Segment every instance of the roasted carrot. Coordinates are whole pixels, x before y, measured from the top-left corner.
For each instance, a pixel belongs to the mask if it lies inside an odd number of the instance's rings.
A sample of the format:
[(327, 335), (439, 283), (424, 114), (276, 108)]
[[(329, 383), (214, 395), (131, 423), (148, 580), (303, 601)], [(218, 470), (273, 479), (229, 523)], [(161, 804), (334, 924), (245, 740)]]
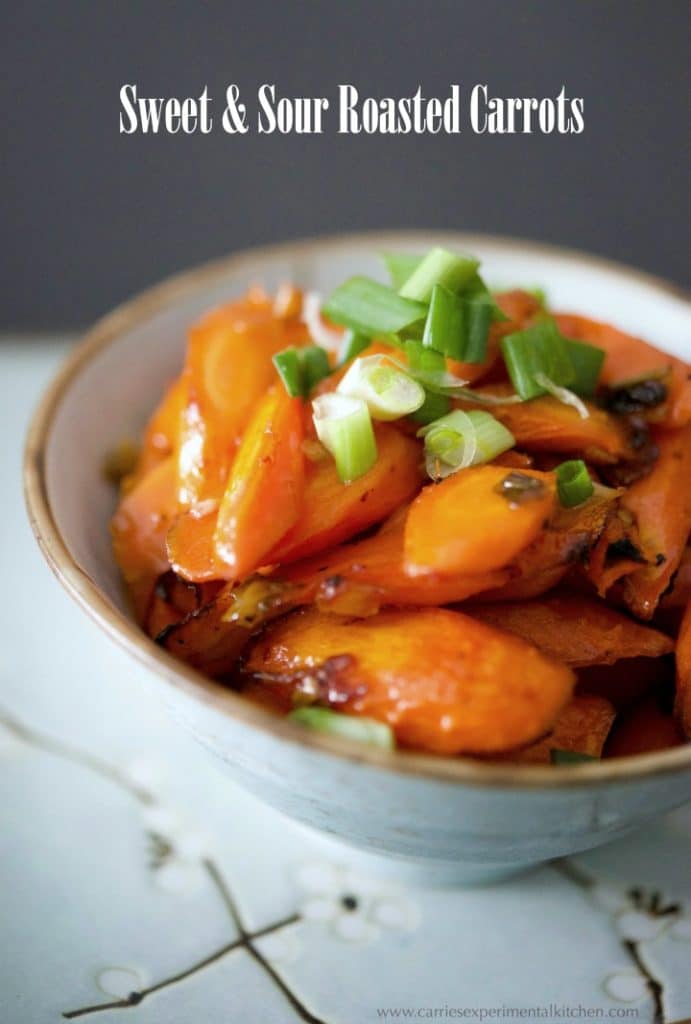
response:
[(686, 608), (677, 639), (676, 652), (676, 686), (675, 711), (676, 717), (681, 728), (687, 739), (691, 739), (691, 602)]
[(535, 539), (555, 506), (555, 485), (553, 476), (531, 470), (511, 471), (499, 466), (485, 465), (458, 472), (441, 482), (425, 487), (410, 507), (405, 526), (404, 548), (406, 572), (412, 577), (433, 571), (445, 575), (486, 573), (504, 567)]
[(650, 474), (632, 485), (621, 498), (621, 505), (631, 516), (636, 525), (641, 547), (641, 556), (647, 564), (623, 578), (624, 599), (629, 607), (639, 618), (651, 618), (661, 598), (669, 586), (680, 563), (688, 540), (691, 525), (691, 425), (680, 430), (661, 432), (655, 437), (660, 451), (658, 459)]
[(137, 462), (134, 471), (124, 482), (125, 490), (130, 489), (159, 463), (174, 453), (178, 443), (182, 412), (186, 399), (186, 383), (182, 377), (178, 377), (168, 388), (161, 402), (150, 419), (145, 429)]
[(180, 504), (189, 506), (206, 499), (221, 499), (232, 461), (243, 432), (258, 402), (269, 386), (276, 381), (276, 373), (270, 358), (278, 351), (292, 344), (303, 344), (307, 339), (306, 328), (298, 322), (275, 317), (271, 301), (262, 293), (251, 292), (247, 298), (220, 307), (206, 316), (191, 329), (184, 372), (187, 391), (187, 403), (183, 413), (177, 467)]
[(166, 548), (166, 535), (177, 513), (175, 464), (170, 456), (156, 466), (133, 487), (122, 499), (111, 523), (111, 530), (115, 556), (131, 595), (137, 620), (143, 622), (157, 579), (170, 568)]
[(596, 758), (601, 757), (609, 733), (615, 720), (616, 712), (611, 703), (603, 698), (595, 696), (582, 695), (573, 697), (559, 716), (551, 733), (539, 742), (509, 756), (511, 760), (521, 763), (551, 763), (551, 750), (567, 751), (586, 755)]
[(607, 741), (605, 752), (606, 758), (633, 756), (676, 747), (684, 744), (684, 737), (673, 715), (661, 709), (658, 700), (654, 697), (647, 697), (623, 713), (617, 720)]
[(492, 587), (499, 587), (510, 578), (509, 570), (501, 570), (471, 575), (445, 575), (432, 573), (412, 579), (405, 571), (403, 549), (404, 517), (399, 517), (396, 523), (388, 524), (376, 534), (358, 542), (343, 545), (315, 557), (276, 571), (275, 576), (292, 583), (301, 583), (313, 590), (313, 599), (320, 610), (351, 614), (372, 614), (384, 605), (440, 605), (458, 602)]
[(676, 574), (673, 580), (672, 588), (664, 597), (661, 603), (662, 607), (669, 608), (685, 607), (691, 600), (691, 547), (687, 546), (684, 551)]
[[(635, 462), (641, 457), (640, 440), (624, 419), (612, 415), (590, 403), (585, 402), (589, 415), (582, 419), (577, 410), (551, 397), (547, 396), (516, 404), (493, 405), (491, 411), (513, 434), (519, 447), (529, 451), (552, 451), (567, 454), (577, 453), (587, 461), (596, 464), (611, 464), (622, 460)], [(512, 392), (509, 384), (496, 384), (489, 387), (477, 388), (478, 394), (499, 398)], [(465, 399), (457, 403), (463, 408), (473, 408), (474, 403)]]
[(576, 594), (560, 593), (545, 596), (540, 599), (516, 603), (476, 604), (468, 611), (472, 615), (489, 624), (516, 634), (539, 647), (544, 653), (574, 667), (594, 665), (610, 665), (622, 658), (644, 656), (656, 658), (672, 652), (674, 646), (670, 638), (655, 630), (640, 624), (600, 602)]
[(376, 430), (378, 457), (374, 466), (366, 473), (346, 486), (340, 481), (333, 460), (329, 458), (307, 466), (303, 501), (299, 520), (267, 555), (266, 564), (291, 562), (339, 543), (386, 518), (401, 504), (409, 500), (419, 487), (422, 477), (420, 444), (390, 426), (381, 423)]
[(268, 686), (317, 699), (346, 713), (371, 717), (390, 724), (400, 744), (441, 754), (466, 753), (493, 754), (533, 742), (550, 729), (570, 697), (574, 678), (569, 669), (544, 657), (537, 649), (512, 635), (505, 634), (461, 614), (440, 608), (386, 612), (365, 620), (350, 620), (306, 609), (271, 624), (246, 652), (245, 671)]
[(185, 579), (193, 581), (212, 579), (240, 580), (260, 566), (267, 552), (296, 523), (300, 510), (304, 487), (303, 424), (302, 406), (299, 399), (290, 398), (282, 387), (273, 385), (259, 403), (247, 427), (232, 465), (226, 490), (218, 509), (214, 507), (201, 516), (194, 507), (180, 518), (168, 537), (169, 556), (174, 569)]
[(562, 333), (570, 338), (589, 342), (607, 351), (601, 374), (602, 383), (612, 387), (634, 380), (657, 377), (663, 373), (667, 392), (663, 418), (667, 426), (680, 427), (691, 421), (691, 381), (688, 364), (675, 357), (660, 351), (642, 340), (624, 332), (611, 325), (573, 314), (558, 314), (554, 316)]

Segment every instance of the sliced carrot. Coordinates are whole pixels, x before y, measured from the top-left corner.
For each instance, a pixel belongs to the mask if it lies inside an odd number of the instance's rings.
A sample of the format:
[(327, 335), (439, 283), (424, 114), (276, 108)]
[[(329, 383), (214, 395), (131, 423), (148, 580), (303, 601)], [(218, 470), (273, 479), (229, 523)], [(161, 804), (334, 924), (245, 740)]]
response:
[(572, 694), (573, 676), (569, 669), (544, 657), (537, 649), (512, 635), (498, 631), (457, 612), (440, 609), (385, 611), (372, 618), (354, 621), (305, 609), (271, 624), (246, 652), (245, 671), (267, 685), (298, 695), (308, 689), (313, 698), (349, 714), (367, 716), (390, 724), (400, 744), (441, 754), (502, 752), (531, 742), (548, 732)]
[(199, 507), (193, 508), (179, 518), (168, 539), (168, 551), (174, 570), (187, 580), (198, 581), (215, 578), (230, 580), (242, 579), (261, 565), (267, 552), (298, 519), (304, 486), (303, 425), (302, 401), (289, 397), (283, 386), (273, 386), (260, 401), (247, 427), (232, 465), (226, 490), (218, 508), (212, 507), (206, 514), (198, 515)]
[(174, 453), (178, 443), (182, 411), (186, 401), (187, 389), (185, 381), (181, 375), (169, 387), (146, 427), (134, 472), (125, 479), (125, 488), (130, 489), (159, 463)]
[(191, 329), (184, 374), (188, 390), (187, 404), (182, 415), (181, 436), (177, 463), (180, 504), (189, 506), (206, 499), (221, 499), (232, 461), (243, 432), (258, 402), (269, 386), (277, 380), (271, 358), (276, 352), (292, 344), (303, 344), (307, 339), (306, 327), (298, 322), (280, 318), (275, 315), (271, 301), (261, 293), (251, 292), (246, 298), (223, 306), (211, 312)]
[(551, 751), (557, 749), (586, 755), (596, 758), (601, 758), (606, 741), (616, 717), (616, 710), (609, 701), (597, 696), (580, 695), (573, 698), (559, 716), (550, 735), (538, 742), (510, 756), (511, 760), (520, 763), (551, 763)]
[(676, 686), (675, 713), (679, 724), (686, 738), (691, 740), (691, 602), (686, 608), (677, 639), (676, 652)]
[(686, 606), (691, 600), (691, 547), (686, 546), (674, 578), (672, 588), (661, 601), (662, 608), (677, 608)]
[[(596, 464), (610, 464), (622, 460), (636, 462), (641, 458), (641, 449), (634, 447), (635, 438), (626, 420), (612, 415), (590, 403), (585, 403), (589, 413), (588, 418), (582, 418), (577, 410), (549, 396), (517, 404), (493, 405), (491, 411), (513, 434), (519, 447), (531, 451), (552, 451), (578, 455), (587, 461)], [(499, 398), (512, 392), (511, 385), (497, 384), (491, 387), (479, 388), (477, 393)], [(464, 408), (472, 408), (474, 403), (464, 400), (457, 403)]]
[(387, 424), (379, 424), (376, 429), (377, 461), (367, 473), (347, 485), (341, 483), (332, 458), (308, 464), (302, 506), (298, 521), (267, 555), (265, 563), (291, 562), (338, 544), (386, 518), (401, 504), (409, 500), (418, 488), (422, 479), (420, 444)]
[(621, 499), (621, 505), (632, 517), (637, 526), (643, 557), (648, 564), (626, 576), (623, 581), (624, 601), (639, 618), (651, 618), (661, 598), (669, 586), (680, 563), (688, 540), (691, 523), (691, 425), (680, 430), (657, 433), (656, 439), (659, 449), (659, 457), (651, 473), (632, 485)]
[[(428, 572), (437, 572), (444, 575), (485, 573), (505, 566), (534, 540), (553, 510), (555, 499), (555, 484), (553, 475), (540, 473), (533, 470), (511, 471), (499, 466), (485, 465), (459, 471), (441, 482), (425, 487), (411, 506), (406, 520), (404, 546), (406, 572), (414, 576)], [(533, 493), (528, 493), (520, 503), (499, 492), (503, 484), (511, 475), (526, 479), (538, 485)]]
[(589, 342), (605, 350), (606, 355), (601, 374), (601, 383), (614, 386), (636, 379), (658, 376), (662, 372), (669, 371), (666, 377), (668, 391), (664, 421), (667, 426), (680, 427), (691, 421), (691, 381), (688, 364), (673, 356), (660, 351), (644, 341), (628, 334), (611, 325), (580, 316), (569, 314), (557, 314), (555, 318), (562, 333), (568, 337)]
[(644, 699), (623, 713), (617, 720), (607, 742), (605, 753), (606, 758), (633, 756), (676, 747), (684, 744), (684, 737), (673, 715), (663, 712), (656, 697), (652, 696)]
[(574, 667), (594, 665), (610, 665), (621, 659), (642, 656), (657, 658), (671, 652), (674, 648), (673, 642), (662, 633), (638, 623), (600, 602), (572, 594), (553, 594), (531, 601), (473, 606), (468, 612), (486, 623), (516, 634), (539, 647), (544, 653)]
[(177, 513), (175, 464), (171, 456), (156, 466), (133, 487), (121, 500), (111, 523), (111, 531), (115, 557), (130, 591), (137, 619), (143, 623), (157, 579), (170, 568), (166, 548), (166, 535)]
[(432, 573), (412, 579), (405, 571), (403, 551), (404, 517), (398, 517), (395, 523), (386, 525), (375, 535), (358, 542), (342, 545), (315, 557), (276, 571), (275, 576), (293, 583), (301, 583), (314, 590), (313, 600), (321, 610), (356, 615), (360, 610), (366, 615), (376, 612), (382, 605), (442, 605), (461, 601), (490, 588), (501, 586), (511, 575), (506, 569), (472, 575), (444, 575)]

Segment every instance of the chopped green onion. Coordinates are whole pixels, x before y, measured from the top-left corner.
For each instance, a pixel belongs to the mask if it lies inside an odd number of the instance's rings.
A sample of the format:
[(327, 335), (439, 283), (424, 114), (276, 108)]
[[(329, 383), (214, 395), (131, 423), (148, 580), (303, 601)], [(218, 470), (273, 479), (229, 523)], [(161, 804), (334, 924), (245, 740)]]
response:
[(543, 311), (547, 310), (548, 306), (546, 291), (541, 287), (537, 286), (535, 287), (525, 289), (526, 292), (534, 297)]
[(550, 759), (552, 764), (557, 765), (562, 765), (582, 763), (590, 763), (599, 761), (599, 758), (593, 756), (588, 754), (575, 751), (552, 748), (550, 751)]
[(323, 308), (324, 315), (334, 323), (346, 326), (357, 332), (368, 336), (397, 334), (401, 331), (423, 320), (428, 312), (425, 305), (401, 296), (388, 287), (366, 277), (353, 277), (334, 291)]
[(581, 460), (569, 460), (556, 467), (557, 488), (560, 501), (563, 506), (570, 508), (581, 504), (594, 494), (594, 486), (585, 463)]
[(339, 365), (345, 364), (360, 354), (370, 343), (370, 339), (366, 336), (349, 329), (345, 333), (339, 353)]
[(465, 313), (463, 299), (441, 284), (434, 284), (422, 342), (424, 347), (434, 350), (456, 360), (463, 360), (465, 347)]
[(298, 350), (303, 373), (303, 380), (304, 394), (309, 394), (313, 387), (331, 373), (327, 352), (322, 347), (316, 346), (308, 346)]
[(424, 258), (418, 254), (384, 252), (381, 255), (390, 277), (392, 287), (397, 291), (401, 288)]
[(498, 309), (488, 293), (479, 293), (464, 299), (465, 321), (465, 330), (466, 334), (463, 361), (467, 363), (481, 363), (486, 358), (489, 328), (494, 316), (494, 310)]
[(353, 716), (335, 712), (325, 708), (315, 707), (301, 707), (290, 712), (288, 718), (313, 730), (376, 746), (390, 751), (396, 747), (392, 730), (387, 724), (365, 717)]
[(447, 414), (451, 409), (451, 399), (447, 396), (427, 390), (425, 390), (425, 399), (422, 405), (409, 416), (411, 420), (422, 425), (427, 425)]
[(287, 392), (292, 397), (306, 397), (314, 386), (331, 372), (326, 351), (318, 346), (307, 346), (300, 349), (290, 347), (274, 355), (272, 359)]
[(600, 373), (607, 353), (602, 349), (586, 343), (571, 340), (565, 338), (569, 358), (575, 373), (575, 377), (571, 384), (571, 389), (580, 395), (592, 396), (596, 389)]
[(334, 392), (320, 396), (312, 401), (313, 419), (318, 438), (335, 459), (337, 471), (342, 482), (349, 483), (368, 472), (376, 462), (377, 454), (376, 443), (369, 411), (364, 401)]
[(423, 387), (385, 355), (377, 354), (370, 356), (356, 358), (351, 365), (337, 387), (337, 393), (364, 400), (373, 418), (385, 421), (397, 419), (416, 411), (424, 404), (425, 394)]
[(542, 387), (545, 391), (564, 404), (570, 406), (576, 410), (582, 419), (589, 418), (590, 413), (587, 407), (579, 396), (569, 389), (555, 384), (545, 373), (535, 373), (535, 382)]
[(275, 354), (272, 358), (273, 363), (289, 396), (294, 397), (302, 397), (304, 393), (302, 367), (296, 347), (291, 347)]
[(424, 257), (399, 290), (401, 297), (425, 303), (429, 303), (435, 285), (442, 285), (453, 292), (458, 292), (472, 282), (480, 263), (471, 257), (457, 255), (441, 248), (434, 248)]
[(546, 393), (547, 389), (536, 381), (536, 374), (543, 374), (549, 381), (558, 386), (569, 385), (576, 375), (570, 360), (566, 341), (560, 334), (554, 321), (546, 319), (536, 323), (525, 329), (508, 335), (502, 339), (501, 346), (508, 372), (516, 391), (520, 397), (527, 400)]
[(515, 444), (515, 439), (506, 427), (485, 411), (475, 410), (467, 413), (455, 410), (417, 431), (419, 436), (424, 437), (426, 469), (431, 479), (441, 479), (461, 469), (490, 461)]

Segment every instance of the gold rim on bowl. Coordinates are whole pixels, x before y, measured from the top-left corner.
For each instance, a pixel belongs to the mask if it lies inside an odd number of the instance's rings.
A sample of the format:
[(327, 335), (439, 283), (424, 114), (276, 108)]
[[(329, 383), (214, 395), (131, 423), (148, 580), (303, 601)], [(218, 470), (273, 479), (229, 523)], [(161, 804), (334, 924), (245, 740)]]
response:
[(329, 236), (248, 249), (179, 273), (131, 298), (98, 321), (68, 356), (35, 410), (27, 435), (24, 458), (24, 493), (31, 526), (43, 554), (60, 583), (102, 629), (147, 668), (162, 676), (169, 684), (256, 729), (270, 733), (278, 739), (393, 772), (464, 785), (527, 789), (601, 785), (615, 781), (630, 782), (691, 768), (691, 745), (603, 762), (565, 766), (488, 763), (465, 757), (442, 757), (405, 751), (388, 752), (334, 736), (312, 732), (259, 706), (180, 661), (149, 639), (135, 622), (116, 609), (72, 557), (53, 514), (46, 484), (46, 450), (57, 410), (80, 372), (122, 333), (182, 296), (192, 293), (250, 259), (307, 255), (315, 244), (324, 250), (359, 244), (382, 250), (425, 244), (432, 237), (471, 250), (476, 246), (565, 258), (578, 265), (613, 270), (650, 287), (690, 302), (689, 295), (677, 286), (639, 270), (582, 252), (536, 242), (492, 236), (430, 230), (422, 231), (364, 233)]

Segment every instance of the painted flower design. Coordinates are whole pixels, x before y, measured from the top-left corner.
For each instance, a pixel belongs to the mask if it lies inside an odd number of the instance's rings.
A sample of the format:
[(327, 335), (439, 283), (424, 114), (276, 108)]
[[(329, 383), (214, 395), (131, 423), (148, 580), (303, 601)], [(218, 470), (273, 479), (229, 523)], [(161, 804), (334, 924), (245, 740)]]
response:
[(299, 868), (296, 875), (297, 884), (305, 895), (300, 910), (301, 917), (306, 920), (325, 923), (338, 938), (351, 943), (364, 943), (372, 941), (383, 931), (406, 931), (414, 929), (418, 922), (417, 908), (399, 892), (389, 887), (383, 888), (377, 882), (358, 876), (347, 870), (328, 863), (306, 863)]
[(142, 809), (142, 817), (149, 841), (150, 865), (153, 871), (154, 883), (160, 888), (173, 893), (191, 893), (197, 891), (206, 879), (204, 864), (212, 854), (212, 844), (208, 836), (189, 825), (175, 809), (161, 804), (153, 804)]

